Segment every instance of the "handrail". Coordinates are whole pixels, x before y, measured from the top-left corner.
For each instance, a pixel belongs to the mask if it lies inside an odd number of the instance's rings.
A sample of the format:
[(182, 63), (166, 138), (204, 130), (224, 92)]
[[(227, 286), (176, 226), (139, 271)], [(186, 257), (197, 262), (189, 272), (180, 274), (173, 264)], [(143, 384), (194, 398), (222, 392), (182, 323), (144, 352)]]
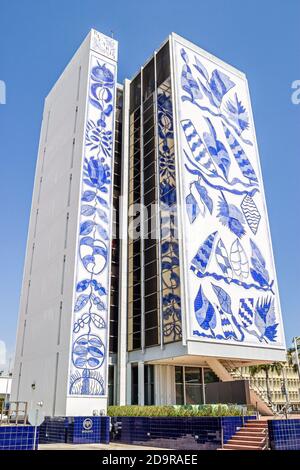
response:
[(277, 411), (276, 411), (275, 415), (278, 416), (284, 416), (286, 420), (287, 418), (288, 420), (288, 415), (289, 409), (291, 405), (289, 402), (287, 402)]
[(262, 450), (270, 450), (270, 439), (269, 435), (268, 424), (265, 430), (265, 448)]

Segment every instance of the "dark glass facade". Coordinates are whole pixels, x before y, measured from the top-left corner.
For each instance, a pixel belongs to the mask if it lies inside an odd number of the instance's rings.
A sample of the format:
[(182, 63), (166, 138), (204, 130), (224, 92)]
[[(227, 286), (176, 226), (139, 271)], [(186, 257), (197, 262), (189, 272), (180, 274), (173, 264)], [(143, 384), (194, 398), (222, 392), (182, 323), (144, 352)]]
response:
[[(130, 105), (129, 152), (129, 226), (135, 225), (135, 217), (140, 215), (138, 209), (141, 202), (141, 77), (139, 74), (131, 84)], [(142, 302), (141, 279), (141, 241), (140, 234), (141, 226), (136, 224), (136, 237), (130, 237), (129, 231), (128, 252), (128, 350), (139, 349), (141, 346), (141, 320)], [(137, 208), (135, 212), (131, 209), (133, 206)]]
[[(178, 243), (175, 243), (176, 231), (176, 216), (171, 217), (171, 226), (163, 226), (166, 219), (163, 204), (167, 207), (168, 216), (176, 200), (175, 171), (171, 93), (169, 43), (166, 43), (142, 69), (138, 75), (131, 81), (130, 88), (129, 160), (129, 218), (128, 267), (128, 350), (142, 349), (181, 339), (181, 312), (180, 308)], [(170, 180), (169, 169), (173, 170)], [(167, 163), (162, 167), (162, 160)]]
[(111, 260), (111, 286), (110, 313), (109, 348), (110, 353), (118, 353), (118, 328), (119, 306), (119, 277), (120, 255), (119, 219), (119, 202), (121, 183), (121, 170), (122, 136), (122, 123), (123, 101), (123, 92), (121, 89), (117, 89), (116, 103), (115, 136), (114, 162), (113, 189), (113, 232)]

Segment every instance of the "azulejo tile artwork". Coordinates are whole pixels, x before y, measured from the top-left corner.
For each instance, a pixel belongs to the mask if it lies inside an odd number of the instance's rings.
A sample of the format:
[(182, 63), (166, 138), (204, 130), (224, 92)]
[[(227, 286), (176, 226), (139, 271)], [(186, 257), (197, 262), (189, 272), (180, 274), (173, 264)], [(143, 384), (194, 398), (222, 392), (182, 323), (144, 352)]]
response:
[(176, 73), (180, 135), (181, 178), (184, 196), (185, 256), (187, 282), (190, 317), (190, 335), (194, 338), (230, 343), (242, 343), (262, 346), (283, 344), (280, 310), (263, 189), (252, 121), (246, 78), (227, 67), (217, 64), (208, 57), (176, 42)]
[(107, 335), (109, 300), (108, 296), (109, 282), (109, 268), (111, 209), (111, 181), (113, 164), (113, 133), (115, 89), (115, 66), (92, 55), (91, 56), (89, 91), (89, 98), (87, 109), (85, 144), (85, 151), (82, 174), (81, 210), (79, 228), (78, 253), (73, 320), (71, 369), (69, 387), (69, 394), (74, 395), (96, 395), (100, 396), (105, 394), (106, 365), (108, 334)]
[(173, 108), (171, 98), (171, 94), (163, 90), (159, 90), (158, 97), (158, 129), (159, 151), (160, 190), (161, 250), (162, 293), (163, 334), (165, 343), (180, 340), (182, 335), (181, 316), (180, 280), (179, 267), (179, 252), (177, 232), (176, 186), (174, 143)]

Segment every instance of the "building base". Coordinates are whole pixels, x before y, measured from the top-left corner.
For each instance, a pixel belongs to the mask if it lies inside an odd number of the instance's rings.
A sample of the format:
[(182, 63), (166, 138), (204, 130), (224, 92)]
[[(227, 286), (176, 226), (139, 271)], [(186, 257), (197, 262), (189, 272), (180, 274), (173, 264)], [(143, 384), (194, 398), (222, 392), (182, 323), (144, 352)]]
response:
[(77, 416), (73, 417), (46, 417), (39, 429), (39, 443), (43, 444), (56, 443), (70, 443), (77, 444), (100, 443), (106, 444), (109, 443), (109, 437), (110, 419), (106, 416)]

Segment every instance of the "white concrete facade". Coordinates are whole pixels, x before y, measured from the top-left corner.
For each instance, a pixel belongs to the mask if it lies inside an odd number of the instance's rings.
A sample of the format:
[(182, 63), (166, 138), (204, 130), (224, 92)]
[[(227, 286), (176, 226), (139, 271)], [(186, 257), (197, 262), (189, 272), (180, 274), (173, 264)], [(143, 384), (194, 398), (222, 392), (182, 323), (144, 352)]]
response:
[[(105, 376), (105, 399), (93, 396), (88, 397), (69, 394), (69, 375), (72, 345), (73, 315), (75, 296), (76, 271), (82, 178), (82, 168), (86, 152), (84, 148), (85, 138), (86, 114), (89, 101), (88, 87), (91, 61), (104, 58), (109, 63), (115, 64), (118, 43), (92, 30), (80, 47), (45, 100), (33, 194), (21, 295), (13, 383), (11, 400), (28, 401), (30, 409), (42, 400), (44, 415), (90, 415), (95, 411), (106, 410), (107, 385)], [(107, 375), (107, 360), (104, 374)], [(110, 47), (112, 42), (115, 50)]]

